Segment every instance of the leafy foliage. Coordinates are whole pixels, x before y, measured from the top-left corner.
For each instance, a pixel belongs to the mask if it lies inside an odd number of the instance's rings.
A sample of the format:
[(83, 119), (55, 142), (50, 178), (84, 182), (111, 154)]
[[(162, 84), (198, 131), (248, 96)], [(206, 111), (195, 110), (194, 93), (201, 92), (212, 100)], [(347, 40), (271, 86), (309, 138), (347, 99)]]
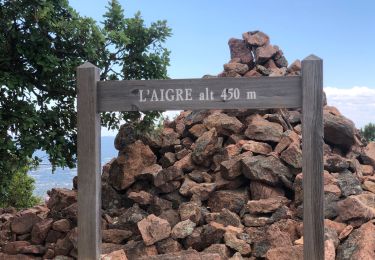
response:
[(28, 168), (24, 167), (14, 173), (11, 178), (9, 184), (9, 192), (6, 194), (0, 194), (0, 208), (12, 206), (18, 209), (31, 207), (41, 203), (42, 202), (41, 198), (33, 195), (34, 185), (34, 179), (27, 174)]
[(362, 136), (367, 142), (374, 141), (375, 141), (375, 124), (371, 123), (368, 124), (364, 126), (364, 127), (360, 129), (360, 132)]
[[(158, 21), (146, 26), (139, 12), (130, 18), (125, 18), (123, 9), (116, 0), (110, 1), (104, 16), (104, 23), (100, 26), (91, 18), (83, 17), (70, 7), (67, 0), (0, 0), (0, 141), (0, 194), (5, 194), (8, 190), (6, 186), (15, 171), (31, 162), (34, 166), (39, 162), (38, 158), (33, 158), (33, 152), (39, 149), (45, 150), (53, 167), (74, 167), (76, 159), (76, 91), (75, 68), (87, 60), (102, 69), (101, 80), (114, 79), (145, 79), (166, 78), (169, 61), (169, 52), (162, 46), (171, 33), (165, 21)], [(151, 126), (156, 118), (160, 117), (160, 112), (153, 111), (143, 115), (139, 113), (106, 113), (102, 115), (102, 125), (114, 130), (124, 121), (137, 122), (139, 127), (145, 129)]]

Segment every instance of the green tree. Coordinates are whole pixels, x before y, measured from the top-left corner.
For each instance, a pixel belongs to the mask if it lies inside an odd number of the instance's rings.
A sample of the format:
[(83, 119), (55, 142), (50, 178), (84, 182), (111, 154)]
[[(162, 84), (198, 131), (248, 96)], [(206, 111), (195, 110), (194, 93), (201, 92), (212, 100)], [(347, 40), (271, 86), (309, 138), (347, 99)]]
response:
[(360, 129), (360, 132), (362, 136), (367, 142), (374, 141), (375, 141), (375, 124), (371, 123), (368, 124), (364, 126), (364, 127)]
[[(67, 0), (0, 0), (0, 138), (2, 142), (0, 146), (0, 199), (9, 192), (9, 183), (13, 174), (23, 167), (32, 164), (38, 164), (39, 159), (32, 156), (37, 149), (45, 150), (53, 167), (75, 167), (76, 158), (76, 91), (75, 68), (87, 60), (102, 69), (101, 80), (112, 79), (147, 79), (166, 78), (169, 61), (169, 52), (163, 45), (171, 33), (165, 21), (157, 21), (146, 27), (139, 13), (130, 18), (125, 18), (123, 10), (117, 0), (113, 0), (108, 3), (103, 24), (97, 24), (93, 19), (81, 16), (70, 7)], [(112, 129), (118, 128), (121, 121), (136, 121), (143, 130), (152, 124), (154, 119), (160, 117), (160, 112), (150, 112), (143, 115), (139, 113), (106, 113), (102, 115), (102, 125)]]
[(29, 167), (23, 167), (18, 170), (12, 175), (8, 184), (8, 192), (1, 198), (0, 203), (0, 208), (12, 206), (18, 209), (26, 208), (31, 207), (42, 202), (42, 199), (38, 197), (33, 195), (33, 191), (35, 187), (34, 184), (34, 179), (27, 174)]

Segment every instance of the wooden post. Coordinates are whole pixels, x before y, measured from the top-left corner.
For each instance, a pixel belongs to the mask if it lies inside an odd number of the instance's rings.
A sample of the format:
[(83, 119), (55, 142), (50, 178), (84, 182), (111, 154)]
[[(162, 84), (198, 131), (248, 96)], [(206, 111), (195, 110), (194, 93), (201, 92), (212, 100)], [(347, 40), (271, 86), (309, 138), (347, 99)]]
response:
[(323, 64), (323, 60), (313, 55), (311, 55), (302, 61), (302, 91), (303, 95), (302, 106), (303, 113), (302, 122), (303, 158), (303, 194), (304, 192), (303, 205), (304, 209), (303, 216), (304, 258), (304, 260), (319, 260), (324, 259), (324, 207), (323, 162)]
[(99, 69), (90, 63), (85, 63), (77, 68), (77, 80), (78, 84), (77, 88), (78, 96), (77, 106), (78, 110), (78, 139), (77, 143), (78, 149), (77, 153), (78, 163), (78, 259), (83, 260), (92, 260), (100, 258), (101, 246), (101, 185), (100, 162), (100, 116), (98, 112), (97, 101), (97, 81), (99, 81)]

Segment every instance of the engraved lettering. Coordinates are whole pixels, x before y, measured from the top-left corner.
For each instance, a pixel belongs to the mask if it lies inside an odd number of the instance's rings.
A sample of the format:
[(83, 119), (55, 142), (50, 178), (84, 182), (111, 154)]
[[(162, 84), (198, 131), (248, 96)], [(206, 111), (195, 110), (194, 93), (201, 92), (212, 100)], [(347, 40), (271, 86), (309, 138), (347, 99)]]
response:
[(176, 89), (176, 101), (183, 101), (184, 100), (182, 95), (183, 93), (183, 89)]
[[(167, 101), (174, 101), (175, 98), (174, 91), (173, 89), (167, 89), (165, 93), (165, 97)], [(172, 92), (172, 94), (168, 94), (171, 92)]]
[(143, 98), (143, 90), (139, 90), (139, 92), (140, 100), (138, 101), (142, 102), (146, 102), (146, 98)]

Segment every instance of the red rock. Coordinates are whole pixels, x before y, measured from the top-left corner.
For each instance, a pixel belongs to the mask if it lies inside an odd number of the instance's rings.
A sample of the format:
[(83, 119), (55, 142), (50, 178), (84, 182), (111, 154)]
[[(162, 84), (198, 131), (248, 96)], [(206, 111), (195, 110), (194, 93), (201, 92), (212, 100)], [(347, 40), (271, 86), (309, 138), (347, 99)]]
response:
[(361, 165), (361, 170), (363, 175), (366, 176), (372, 176), (374, 174), (374, 170), (373, 166), (369, 165)]
[(109, 243), (120, 244), (130, 237), (132, 234), (132, 232), (127, 230), (115, 229), (108, 229), (102, 231), (102, 241), (106, 243)]
[(55, 254), (56, 255), (63, 255), (67, 256), (74, 247), (73, 243), (72, 243), (67, 234), (64, 238), (60, 239), (58, 239), (56, 243), (54, 248)]
[(53, 221), (53, 219), (49, 218), (42, 220), (34, 225), (32, 229), (31, 236), (31, 242), (34, 244), (43, 244), (47, 236), (49, 231), (51, 228)]
[[(102, 243), (101, 246), (101, 253), (104, 255), (108, 254), (115, 251), (122, 250), (124, 247), (124, 245), (115, 244), (107, 243)], [(142, 241), (141, 243), (143, 244)]]
[(239, 59), (239, 62), (250, 65), (250, 68), (254, 64), (253, 60), (253, 56), (245, 41), (240, 39), (231, 38), (228, 42), (229, 47), (230, 49), (231, 59)]
[(298, 144), (290, 144), (288, 148), (281, 153), (280, 158), (285, 162), (293, 167), (298, 169), (302, 168), (302, 152)]
[(52, 249), (47, 249), (45, 254), (43, 255), (43, 259), (52, 259), (55, 255), (54, 250)]
[(273, 248), (267, 251), (266, 255), (266, 259), (269, 260), (302, 260), (303, 258), (303, 246), (299, 245), (295, 245), (297, 246), (291, 246), (279, 247)]
[(123, 248), (129, 260), (130, 259), (139, 259), (143, 257), (149, 257), (154, 256), (158, 254), (156, 247), (154, 245), (150, 246), (145, 246), (144, 242), (142, 241), (129, 241)]
[(144, 180), (153, 181), (154, 177), (162, 170), (162, 166), (161, 166), (158, 164), (153, 164), (153, 165), (146, 167), (135, 177), (138, 180)]
[(6, 254), (9, 254), (14, 255), (20, 253), (23, 247), (30, 246), (30, 243), (26, 241), (13, 241), (15, 242), (10, 242), (3, 246), (2, 251), (3, 252)]
[(344, 200), (338, 202), (337, 207), (338, 212), (340, 220), (345, 221), (349, 221), (355, 219), (360, 219), (364, 222), (369, 220), (375, 217), (375, 194), (367, 194), (363, 194), (350, 196)]
[(273, 58), (275, 63), (277, 67), (282, 68), (286, 68), (288, 66), (288, 62), (285, 57), (282, 50), (280, 50), (275, 54), (274, 58)]
[(227, 114), (221, 113), (214, 113), (204, 119), (204, 123), (205, 127), (209, 129), (216, 128), (217, 133), (220, 135), (226, 135), (228, 136), (232, 134), (236, 134), (240, 133), (243, 128), (243, 124), (235, 117), (228, 116)]
[(179, 135), (179, 134), (174, 131), (174, 129), (166, 127), (167, 128), (163, 128), (161, 136), (162, 136), (162, 142), (161, 147), (164, 148), (168, 148), (172, 146), (180, 144)]
[(341, 148), (345, 149), (349, 149), (355, 142), (355, 134), (356, 132), (354, 123), (350, 120), (342, 116), (338, 115), (334, 115), (325, 110), (323, 111), (324, 119), (324, 139), (329, 143), (336, 145)]
[(139, 191), (141, 192), (131, 192), (128, 194), (128, 198), (141, 205), (148, 205), (152, 203), (153, 199), (153, 195), (149, 193), (144, 191)]
[(194, 168), (192, 158), (192, 153), (190, 153), (188, 154), (178, 161), (172, 166), (179, 168), (185, 172), (188, 172), (193, 170)]
[(274, 68), (269, 70), (271, 70), (271, 74), (270, 72), (269, 77), (280, 77), (285, 75), (286, 73), (286, 68)]
[(280, 153), (286, 149), (290, 144), (294, 143), (299, 144), (300, 142), (300, 138), (294, 131), (288, 130), (282, 134), (282, 137), (280, 141), (275, 148), (275, 150), (273, 150), (277, 153)]
[(61, 232), (66, 233), (70, 231), (71, 227), (71, 222), (67, 219), (62, 219), (55, 221), (52, 225), (52, 229)]
[(297, 72), (301, 71), (301, 61), (297, 59), (297, 60), (294, 61), (288, 68), (288, 72)]
[(154, 185), (159, 188), (162, 192), (167, 193), (171, 192), (179, 188), (181, 184), (180, 183), (181, 178), (182, 180), (183, 173), (182, 169), (178, 167), (174, 165), (166, 169), (164, 169), (157, 174), (154, 179)]
[(259, 77), (263, 75), (256, 70), (257, 69), (253, 69), (251, 70), (250, 70), (243, 75), (245, 77)]
[(218, 172), (215, 174), (214, 181), (216, 185), (216, 190), (234, 190), (242, 186), (243, 186), (243, 184), (246, 180), (242, 175), (232, 180), (228, 180), (223, 178), (221, 172)]
[(0, 252), (0, 259), (3, 260), (40, 260), (40, 257), (36, 257), (28, 255), (20, 254), (13, 255), (5, 254), (4, 254)]
[(156, 157), (153, 153), (149, 146), (144, 145), (142, 141), (137, 141), (129, 145), (124, 148), (122, 153), (118, 156), (117, 160), (118, 168), (111, 168), (110, 172), (109, 181), (112, 186), (118, 190), (123, 190), (129, 187), (135, 182), (136, 177), (143, 169), (156, 163)]
[(191, 188), (191, 193), (192, 195), (197, 197), (200, 201), (204, 201), (208, 199), (211, 194), (216, 188), (216, 183), (201, 183)]
[(279, 49), (275, 46), (271, 45), (268, 45), (264, 46), (256, 48), (255, 53), (256, 62), (260, 64), (267, 62), (270, 59), (275, 56)]
[(203, 252), (208, 253), (217, 254), (221, 256), (223, 258), (221, 259), (226, 259), (230, 257), (230, 251), (226, 245), (222, 244), (213, 244), (211, 245), (205, 249), (204, 250)]
[(246, 128), (245, 134), (248, 138), (260, 141), (269, 141), (276, 142), (280, 141), (283, 132), (283, 128), (280, 124), (271, 122), (268, 121), (259, 116), (254, 116), (249, 119), (249, 122), (247, 130)]
[(114, 251), (108, 254), (103, 255), (101, 256), (101, 260), (128, 260), (128, 259), (123, 249), (115, 251)]
[(338, 246), (337, 251), (337, 259), (359, 259), (368, 260), (375, 259), (375, 226), (372, 220), (364, 224), (359, 228), (353, 231), (349, 236), (343, 243)]
[(171, 232), (171, 234), (172, 238), (177, 239), (181, 239), (185, 238), (191, 234), (192, 234), (193, 231), (196, 225), (197, 224), (193, 222), (189, 219), (187, 219), (176, 224), (173, 228)]
[(189, 133), (193, 135), (194, 137), (199, 138), (201, 135), (207, 131), (207, 129), (204, 124), (197, 124), (193, 126), (189, 129)]
[(338, 237), (340, 241), (341, 240), (342, 240), (349, 236), (349, 235), (353, 230), (353, 226), (349, 225), (347, 226), (346, 226), (344, 230), (340, 233)]
[(282, 197), (277, 197), (273, 198), (256, 200), (247, 201), (246, 208), (249, 212), (253, 214), (270, 213), (274, 212), (279, 208), (288, 204), (289, 202), (288, 198)]
[(179, 190), (179, 193), (184, 196), (190, 196), (192, 195), (191, 190), (194, 187), (198, 185), (198, 183), (197, 183), (189, 178), (190, 177), (185, 177), (183, 182)]
[(187, 250), (175, 253), (171, 253), (160, 255), (141, 258), (138, 260), (177, 260), (175, 259), (182, 260), (199, 260), (203, 259), (208, 260), (223, 260), (220, 255), (211, 253), (198, 252), (194, 250), (188, 249), (190, 250)]
[(45, 254), (46, 250), (47, 249), (43, 246), (39, 245), (28, 245), (30, 246), (25, 246), (21, 248), (19, 253), (26, 254), (42, 255)]
[(247, 214), (246, 213), (243, 217), (243, 222), (246, 227), (259, 227), (264, 226), (272, 222), (270, 218), (266, 217), (260, 217), (254, 216)]
[(225, 208), (223, 208), (221, 212), (215, 213), (210, 213), (205, 215), (205, 221), (208, 223), (212, 222), (212, 221), (217, 223), (222, 224), (225, 226), (241, 227), (242, 226), (240, 217), (235, 213)]
[(332, 154), (328, 155), (324, 155), (324, 169), (330, 172), (340, 172), (345, 170), (349, 168), (349, 164), (347, 159), (340, 156), (340, 155), (335, 154)]
[(171, 232), (171, 227), (169, 223), (165, 220), (155, 216), (155, 215), (151, 214), (146, 218), (137, 223), (139, 231), (141, 232), (142, 238), (145, 244), (149, 246), (149, 245), (153, 245), (155, 242), (168, 238)]
[(23, 234), (30, 233), (34, 224), (38, 223), (42, 219), (35, 214), (30, 212), (14, 218), (11, 223), (11, 230), (16, 234), (21, 235)]
[(64, 233), (56, 231), (51, 229), (48, 233), (46, 239), (44, 240), (48, 243), (56, 243), (58, 239), (62, 238), (64, 235)]
[(199, 223), (202, 217), (201, 212), (201, 206), (194, 202), (186, 202), (188, 203), (183, 203), (179, 206), (179, 210), (178, 210), (180, 217), (181, 221), (188, 220), (188, 219), (195, 223)]
[(269, 75), (273, 72), (271, 70), (266, 68), (266, 67), (263, 66), (258, 64), (259, 65), (255, 65), (257, 66), (255, 67), (258, 72), (262, 75), (265, 76), (271, 76)]
[(324, 260), (335, 260), (336, 258), (336, 250), (334, 241), (330, 239), (324, 241), (325, 248), (324, 249)]
[(250, 184), (250, 190), (251, 198), (255, 200), (272, 198), (280, 196), (284, 196), (284, 191), (282, 188), (270, 186), (261, 182), (255, 181), (251, 181)]
[(261, 46), (268, 45), (270, 41), (269, 36), (264, 33), (260, 31), (255, 31), (251, 32), (247, 32), (242, 34), (243, 38), (246, 42), (252, 46)]
[(244, 75), (249, 69), (248, 65), (240, 63), (226, 63), (228, 64), (224, 64), (224, 71), (227, 72), (232, 72), (237, 73), (241, 75)]
[(180, 223), (180, 219), (178, 211), (173, 209), (169, 209), (162, 211), (162, 213), (158, 216), (161, 218), (167, 220), (170, 224), (171, 228), (172, 227), (178, 223), (179, 221)]
[(195, 147), (192, 153), (191, 158), (197, 165), (203, 164), (215, 153), (216, 153), (221, 146), (221, 145), (218, 138), (217, 132), (215, 128), (212, 128), (212, 129), (206, 132), (196, 140)]
[(250, 157), (242, 158), (242, 172), (244, 176), (254, 181), (260, 181), (270, 185), (276, 186), (280, 182), (279, 178), (286, 179), (291, 178), (292, 174), (289, 168), (284, 165), (277, 157), (271, 156), (266, 157), (261, 155)]
[(375, 142), (371, 142), (365, 147), (364, 152), (363, 159), (365, 160), (367, 164), (369, 164), (374, 167), (375, 167)]
[(251, 249), (250, 245), (243, 240), (237, 238), (237, 234), (233, 232), (226, 232), (224, 235), (224, 241), (227, 246), (240, 253), (240, 254), (245, 256), (250, 254), (251, 253)]
[(171, 238), (169, 238), (160, 241), (156, 243), (156, 247), (159, 254), (165, 254), (170, 253), (179, 252), (183, 249), (182, 248), (181, 244), (177, 241)]
[(252, 140), (246, 141), (240, 142), (241, 146), (242, 149), (246, 151), (250, 151), (256, 154), (261, 154), (265, 155), (270, 153), (271, 151), (272, 153), (272, 148), (269, 144), (261, 142), (251, 141)]
[(55, 211), (59, 211), (67, 207), (76, 202), (77, 202), (77, 191), (63, 188), (53, 188), (52, 190), (47, 193), (50, 197), (47, 203), (48, 208)]
[(219, 190), (221, 191), (216, 191), (212, 194), (208, 200), (208, 206), (211, 210), (213, 212), (219, 212), (224, 208), (236, 213), (239, 213), (242, 208), (245, 204), (247, 202), (248, 198), (247, 192), (242, 190)]
[(163, 157), (159, 160), (161, 161), (159, 161), (163, 168), (167, 168), (173, 165), (176, 161), (176, 156), (175, 154), (171, 152), (168, 152), (163, 155)]
[[(220, 168), (221, 176), (226, 179), (228, 180), (232, 180), (236, 178), (242, 174), (242, 171), (241, 160), (247, 156), (247, 155), (243, 154), (240, 154), (240, 155), (233, 157), (228, 160), (222, 161), (220, 164)], [(250, 154), (248, 156), (251, 156), (251, 152)]]
[(373, 193), (375, 193), (375, 182), (369, 181), (364, 181), (363, 185), (362, 186), (364, 189)]
[(347, 225), (343, 223), (338, 222), (327, 219), (325, 219), (324, 222), (325, 227), (326, 227), (336, 230), (337, 234), (338, 235), (345, 230), (345, 229)]

